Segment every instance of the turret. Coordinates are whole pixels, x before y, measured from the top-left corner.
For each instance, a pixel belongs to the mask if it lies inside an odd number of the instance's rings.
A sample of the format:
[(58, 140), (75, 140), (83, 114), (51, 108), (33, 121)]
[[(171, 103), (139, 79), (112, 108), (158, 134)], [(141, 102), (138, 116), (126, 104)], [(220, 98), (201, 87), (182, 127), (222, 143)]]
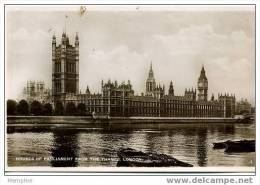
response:
[(174, 95), (174, 91), (173, 82), (171, 80), (169, 87), (168, 95)]
[(64, 32), (62, 33), (62, 37), (61, 41), (63, 45), (66, 45), (66, 41), (67, 41), (66, 37), (66, 33)]
[(90, 94), (90, 91), (88, 85), (85, 92), (86, 94)]
[(55, 33), (52, 38), (52, 43), (54, 46), (54, 43), (56, 47), (56, 38)]
[(54, 61), (55, 59), (56, 55), (55, 57), (56, 47), (56, 37), (57, 36), (53, 35), (52, 40), (52, 56)]
[(104, 82), (102, 78), (101, 84), (101, 88), (103, 88), (104, 84)]
[[(55, 70), (56, 72), (57, 70), (55, 65), (56, 61), (56, 38), (55, 33), (52, 38), (52, 69), (53, 73), (52, 71), (53, 74)], [(55, 95), (57, 90), (57, 88), (56, 88), (54, 83), (52, 83), (52, 94)]]
[(212, 94), (211, 99), (211, 101), (214, 101), (214, 94)]
[(75, 47), (78, 47), (79, 45), (79, 40), (78, 33), (76, 33), (75, 40)]

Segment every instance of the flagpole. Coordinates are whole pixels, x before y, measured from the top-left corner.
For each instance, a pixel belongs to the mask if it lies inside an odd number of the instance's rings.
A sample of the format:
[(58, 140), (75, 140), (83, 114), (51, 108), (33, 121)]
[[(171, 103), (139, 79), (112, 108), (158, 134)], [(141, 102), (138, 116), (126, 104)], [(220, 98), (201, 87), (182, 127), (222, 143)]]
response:
[(65, 29), (64, 27), (65, 31), (64, 29), (66, 35), (66, 20), (67, 18), (65, 13)]
[(66, 23), (68, 16), (69, 15), (65, 14), (65, 35), (66, 33)]

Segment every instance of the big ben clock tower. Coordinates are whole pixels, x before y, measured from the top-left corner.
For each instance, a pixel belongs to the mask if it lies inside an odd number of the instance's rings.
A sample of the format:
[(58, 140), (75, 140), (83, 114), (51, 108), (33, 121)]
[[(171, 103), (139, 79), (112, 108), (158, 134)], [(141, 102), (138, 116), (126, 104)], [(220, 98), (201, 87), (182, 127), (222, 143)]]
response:
[(207, 101), (208, 89), (208, 82), (207, 78), (205, 74), (205, 70), (203, 65), (202, 67), (199, 79), (198, 80), (198, 101)]

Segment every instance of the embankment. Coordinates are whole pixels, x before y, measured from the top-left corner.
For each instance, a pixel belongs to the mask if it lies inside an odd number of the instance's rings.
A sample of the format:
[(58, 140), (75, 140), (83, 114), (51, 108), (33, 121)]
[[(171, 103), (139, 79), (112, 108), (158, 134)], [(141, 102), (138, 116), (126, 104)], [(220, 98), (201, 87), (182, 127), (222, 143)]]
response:
[(77, 125), (78, 124), (89, 124), (102, 123), (111, 124), (115, 123), (119, 124), (128, 123), (126, 124), (144, 123), (150, 123), (148, 124), (154, 123), (158, 124), (163, 123), (163, 124), (167, 123), (178, 124), (184, 123), (182, 124), (193, 123), (236, 123), (237, 119), (231, 118), (196, 118), (174, 117), (118, 117), (104, 118), (100, 118), (94, 119), (93, 117), (89, 116), (8, 116), (7, 119), (7, 125), (26, 124), (73, 124)]

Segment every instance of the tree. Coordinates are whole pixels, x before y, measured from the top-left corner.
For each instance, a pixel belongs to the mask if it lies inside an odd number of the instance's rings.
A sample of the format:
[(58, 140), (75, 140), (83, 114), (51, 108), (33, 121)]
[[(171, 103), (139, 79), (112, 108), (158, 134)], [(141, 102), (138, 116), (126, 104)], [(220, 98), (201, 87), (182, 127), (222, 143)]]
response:
[(17, 113), (20, 115), (28, 115), (29, 113), (29, 106), (26, 100), (25, 101), (24, 99), (20, 101), (17, 106)]
[(56, 116), (60, 115), (63, 115), (64, 111), (64, 108), (62, 102), (58, 101), (57, 101), (55, 105), (54, 115), (58, 115)]
[(31, 104), (30, 111), (31, 114), (35, 115), (39, 116), (37, 115), (42, 115), (42, 104), (38, 101), (34, 100)]
[(43, 107), (42, 114), (48, 116), (52, 115), (53, 111), (52, 105), (49, 103), (47, 103), (43, 105)]
[(76, 115), (77, 111), (75, 104), (73, 102), (69, 102), (69, 104), (68, 102), (66, 106), (66, 110), (65, 114), (68, 115)]
[(14, 100), (9, 99), (8, 101), (7, 99), (7, 115), (15, 115), (16, 114), (16, 110), (17, 102)]
[(86, 105), (83, 103), (79, 103), (77, 107), (77, 114), (81, 116), (82, 116), (86, 115), (85, 111), (86, 113)]

